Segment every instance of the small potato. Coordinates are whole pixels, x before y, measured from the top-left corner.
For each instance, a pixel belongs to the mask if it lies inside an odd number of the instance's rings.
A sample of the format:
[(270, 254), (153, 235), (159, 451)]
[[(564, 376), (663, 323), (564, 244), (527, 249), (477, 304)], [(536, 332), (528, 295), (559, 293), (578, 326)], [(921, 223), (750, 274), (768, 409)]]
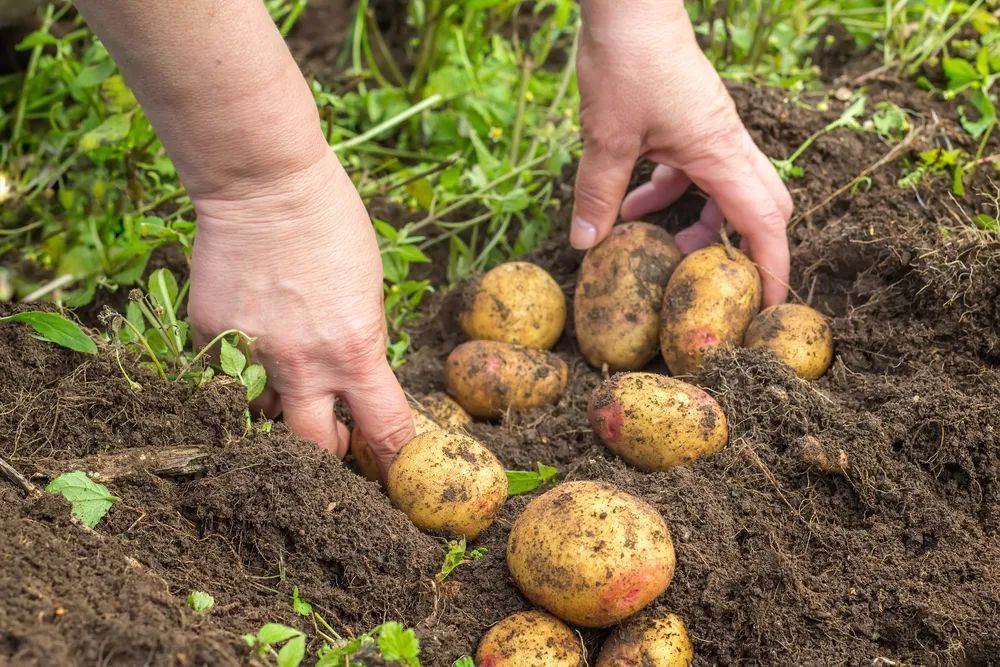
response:
[(673, 576), (676, 560), (670, 533), (660, 514), (645, 501), (601, 482), (581, 481), (564, 483), (532, 500), (516, 520), (509, 535), (507, 550), (507, 564), (514, 580), (523, 594), (532, 602), (568, 622), (585, 627), (604, 627), (612, 625), (642, 609), (667, 588)]
[(660, 343), (663, 356), (672, 374), (677, 375), (695, 373), (700, 367), (706, 352), (719, 345), (739, 345), (751, 320), (760, 308), (762, 287), (758, 272), (754, 264), (740, 251), (733, 249), (731, 259), (722, 245), (714, 245), (693, 252), (682, 261), (671, 277), (665, 291), (661, 316)]
[(445, 368), (445, 383), (449, 392), (468, 413), (476, 417), (496, 417), (508, 408), (521, 409), (541, 406), (556, 401), (564, 390), (568, 380), (568, 367), (562, 359), (549, 352), (495, 341), (470, 341), (457, 346), (448, 357)]
[(642, 222), (630, 222), (614, 226), (608, 237), (585, 255), (580, 268), (574, 299), (574, 318), (577, 342), (581, 353), (592, 366), (602, 368), (605, 363), (611, 371), (639, 369), (654, 358), (659, 348), (658, 331), (664, 288), (682, 256), (670, 234), (658, 226)]
[(471, 437), (455, 431), (432, 430), (417, 436), (403, 447), (389, 468), (387, 486), (390, 499), (421, 530), (435, 534), (472, 539), (491, 524), (507, 495), (507, 480), (504, 468), (490, 451)]
[(468, 286), (464, 294), (464, 303), (459, 315), (459, 324), (464, 333), (472, 340), (493, 340), (544, 349), (553, 347), (563, 332), (566, 316), (566, 298), (556, 281), (542, 267), (526, 262), (507, 262), (496, 267)]
[(779, 359), (793, 369), (800, 378), (817, 379), (825, 373), (833, 360), (833, 341), (831, 329), (821, 314), (808, 306), (796, 304), (780, 304), (765, 309), (752, 320), (744, 336), (744, 346), (749, 347), (764, 347), (772, 350)]
[(662, 471), (676, 465), (684, 464), (721, 449), (728, 440), (728, 427), (725, 415), (716, 401), (700, 388), (666, 376), (650, 373), (622, 373), (611, 377), (594, 390), (588, 406), (588, 419), (595, 433), (610, 449), (635, 467), (648, 471)]
[(441, 392), (436, 392), (423, 397), (420, 401), (421, 407), (433, 421), (442, 428), (456, 428), (468, 426), (472, 421), (471, 416), (456, 402), (452, 398)]
[(540, 611), (525, 611), (512, 614), (493, 626), (482, 639), (476, 652), (475, 667), (583, 667), (585, 663), (584, 653), (580, 642), (573, 630), (555, 617)]
[(628, 621), (617, 628), (605, 642), (598, 657), (595, 667), (687, 667), (694, 659), (693, 646), (682, 619), (674, 613), (664, 614), (644, 614)]
[[(382, 481), (381, 469), (366, 437), (356, 426), (351, 433), (350, 444), (350, 450), (359, 473), (368, 480), (378, 482)], [(413, 416), (416, 436), (442, 427), (430, 418), (411, 406), (411, 412)]]

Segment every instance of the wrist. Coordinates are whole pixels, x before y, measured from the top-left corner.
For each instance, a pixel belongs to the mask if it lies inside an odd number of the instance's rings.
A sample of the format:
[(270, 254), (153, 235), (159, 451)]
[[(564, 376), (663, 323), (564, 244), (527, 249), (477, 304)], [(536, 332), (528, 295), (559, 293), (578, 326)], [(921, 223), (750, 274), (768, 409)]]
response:
[(617, 0), (581, 0), (581, 36), (583, 41), (593, 46), (619, 48), (633, 44), (646, 44), (648, 39), (669, 43), (689, 36), (693, 38), (693, 30), (682, 0), (631, 0), (625, 6)]

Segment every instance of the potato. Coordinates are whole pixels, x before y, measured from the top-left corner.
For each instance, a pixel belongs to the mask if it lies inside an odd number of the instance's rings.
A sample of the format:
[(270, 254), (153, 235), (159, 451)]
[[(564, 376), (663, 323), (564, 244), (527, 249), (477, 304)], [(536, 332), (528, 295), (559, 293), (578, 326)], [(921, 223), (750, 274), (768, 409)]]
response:
[(744, 346), (749, 347), (763, 347), (772, 350), (779, 359), (793, 369), (800, 378), (817, 379), (825, 373), (833, 360), (833, 342), (831, 329), (821, 314), (808, 306), (796, 304), (780, 304), (765, 309), (752, 320), (744, 336)]
[(475, 667), (583, 667), (585, 663), (584, 653), (580, 642), (573, 630), (555, 617), (539, 611), (525, 611), (512, 614), (493, 626), (481, 640), (475, 655)]
[[(359, 473), (370, 481), (381, 482), (382, 478), (381, 469), (366, 437), (356, 426), (351, 433), (350, 450)], [(410, 409), (413, 416), (416, 436), (431, 430), (440, 429), (440, 425), (411, 405)]]
[(508, 408), (519, 409), (537, 407), (556, 401), (564, 390), (568, 380), (568, 367), (564, 361), (552, 353), (502, 342), (488, 341), (470, 341), (457, 346), (448, 357), (445, 368), (445, 382), (448, 390), (468, 413), (476, 417), (496, 417)]
[(675, 569), (675, 553), (668, 528), (658, 512), (646, 502), (604, 483), (581, 481), (564, 483), (531, 501), (514, 523), (508, 539), (507, 564), (514, 580), (523, 594), (532, 602), (564, 620), (585, 627), (607, 627), (641, 610), (668, 587)]
[(654, 358), (659, 348), (658, 331), (664, 288), (682, 256), (670, 234), (658, 226), (642, 222), (630, 222), (615, 226), (608, 237), (585, 255), (580, 268), (574, 299), (574, 318), (577, 342), (582, 355), (592, 365), (600, 369), (605, 363), (611, 371), (639, 369)]
[(647, 471), (662, 471), (717, 451), (724, 446), (728, 438), (728, 427), (725, 415), (716, 401), (700, 388), (666, 376), (650, 373), (623, 373), (612, 376), (594, 390), (588, 406), (588, 419), (593, 430), (608, 448), (634, 466)]
[(472, 418), (462, 407), (446, 394), (440, 392), (436, 392), (426, 396), (420, 400), (421, 407), (433, 421), (442, 428), (455, 428), (467, 426), (472, 422)]
[(553, 347), (563, 332), (566, 316), (566, 298), (556, 281), (541, 267), (527, 262), (507, 262), (494, 268), (469, 285), (464, 292), (464, 303), (459, 315), (459, 324), (464, 333), (472, 340), (493, 340), (544, 349)]
[(389, 468), (387, 486), (390, 499), (419, 529), (430, 533), (472, 539), (491, 524), (507, 495), (507, 483), (505, 470), (495, 456), (476, 440), (458, 431), (432, 430), (417, 436), (403, 447)]
[(693, 373), (699, 369), (706, 351), (721, 345), (739, 345), (752, 318), (759, 311), (761, 300), (761, 282), (756, 267), (744, 254), (734, 248), (732, 260), (727, 253), (727, 249), (719, 244), (692, 252), (680, 264), (671, 277), (665, 290), (661, 316), (660, 343), (663, 356), (672, 374), (676, 375)]
[(693, 646), (682, 619), (675, 614), (644, 614), (621, 625), (606, 640), (599, 654), (595, 667), (631, 667), (639, 665), (643, 667), (687, 667), (693, 661), (694, 655)]

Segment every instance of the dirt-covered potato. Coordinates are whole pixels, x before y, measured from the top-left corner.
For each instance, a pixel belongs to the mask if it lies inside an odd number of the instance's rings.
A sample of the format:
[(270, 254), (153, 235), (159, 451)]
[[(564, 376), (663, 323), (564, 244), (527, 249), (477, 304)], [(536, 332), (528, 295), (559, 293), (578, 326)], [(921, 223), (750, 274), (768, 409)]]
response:
[(448, 357), (445, 368), (445, 381), (448, 391), (468, 413), (476, 417), (493, 417), (503, 413), (507, 408), (520, 409), (540, 406), (556, 401), (564, 390), (568, 380), (568, 367), (562, 359), (549, 352), (496, 341), (470, 341), (457, 346)]
[(421, 407), (433, 421), (442, 428), (456, 428), (468, 426), (472, 421), (471, 416), (456, 402), (452, 398), (441, 392), (435, 392), (424, 397), (420, 401)]
[(611, 371), (640, 369), (655, 356), (659, 348), (658, 329), (665, 285), (682, 257), (670, 234), (658, 226), (642, 222), (631, 222), (615, 226), (607, 238), (586, 254), (580, 267), (574, 300), (574, 317), (576, 337), (581, 354), (593, 366), (601, 368), (605, 363)]
[(674, 613), (652, 614), (646, 613), (626, 622), (614, 630), (604, 644), (599, 654), (595, 667), (687, 667), (693, 661), (694, 653), (693, 646), (682, 619)]
[(764, 347), (772, 350), (779, 359), (793, 369), (800, 378), (817, 379), (825, 373), (833, 360), (833, 341), (831, 329), (822, 315), (808, 306), (788, 303), (772, 306), (760, 312), (751, 322), (744, 336), (744, 346), (749, 347)]
[(388, 493), (394, 504), (405, 513), (416, 526), (425, 532), (472, 539), (491, 524), (507, 495), (507, 482), (504, 468), (490, 451), (474, 439), (460, 432), (436, 429), (417, 436), (403, 447), (389, 468), (387, 483)]
[[(374, 453), (366, 437), (356, 426), (351, 432), (350, 445), (350, 451), (354, 459), (358, 472), (370, 481), (381, 482), (382, 478), (381, 471)], [(430, 418), (417, 409), (411, 406), (411, 411), (413, 415), (415, 430), (415, 434), (419, 435), (428, 431), (443, 428), (440, 424)]]
[(468, 286), (464, 293), (463, 306), (459, 314), (459, 323), (464, 333), (472, 340), (493, 340), (549, 350), (558, 340), (564, 330), (566, 315), (566, 298), (556, 281), (542, 267), (526, 262), (507, 262), (492, 269)]
[(584, 653), (580, 641), (574, 631), (561, 621), (547, 613), (536, 611), (525, 611), (512, 614), (493, 626), (481, 640), (475, 655), (475, 667), (583, 667), (585, 663)]
[(659, 513), (646, 502), (605, 483), (589, 481), (563, 483), (531, 501), (516, 520), (509, 535), (507, 550), (507, 564), (514, 580), (523, 594), (532, 602), (566, 621), (585, 627), (607, 627), (641, 610), (668, 587), (675, 569), (675, 554), (669, 530)]
[(662, 471), (717, 451), (724, 446), (728, 438), (728, 424), (724, 413), (716, 401), (702, 389), (675, 379), (652, 373), (623, 373), (612, 376), (595, 389), (588, 406), (588, 419), (593, 430), (610, 449), (634, 466), (647, 471)]
[(700, 368), (705, 353), (716, 346), (741, 344), (747, 327), (760, 308), (762, 287), (759, 274), (754, 264), (738, 250), (732, 249), (732, 259), (723, 245), (714, 245), (693, 252), (684, 259), (673, 273), (666, 287), (661, 315), (660, 343), (663, 356), (672, 374), (676, 375), (693, 373)]

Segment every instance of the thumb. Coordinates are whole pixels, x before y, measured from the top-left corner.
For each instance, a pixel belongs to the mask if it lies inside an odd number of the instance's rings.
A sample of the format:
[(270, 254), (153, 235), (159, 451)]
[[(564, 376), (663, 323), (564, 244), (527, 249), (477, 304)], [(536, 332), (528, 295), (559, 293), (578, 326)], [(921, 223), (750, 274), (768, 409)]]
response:
[(584, 146), (576, 177), (574, 205), (570, 241), (573, 247), (582, 250), (589, 249), (598, 243), (607, 235), (614, 223), (628, 185), (637, 156), (621, 151), (613, 151), (593, 143), (589, 143)]
[(350, 407), (355, 422), (367, 439), (382, 470), (386, 471), (400, 449), (415, 436), (413, 416), (405, 396), (387, 361), (382, 360), (377, 367), (350, 388), (341, 393)]

